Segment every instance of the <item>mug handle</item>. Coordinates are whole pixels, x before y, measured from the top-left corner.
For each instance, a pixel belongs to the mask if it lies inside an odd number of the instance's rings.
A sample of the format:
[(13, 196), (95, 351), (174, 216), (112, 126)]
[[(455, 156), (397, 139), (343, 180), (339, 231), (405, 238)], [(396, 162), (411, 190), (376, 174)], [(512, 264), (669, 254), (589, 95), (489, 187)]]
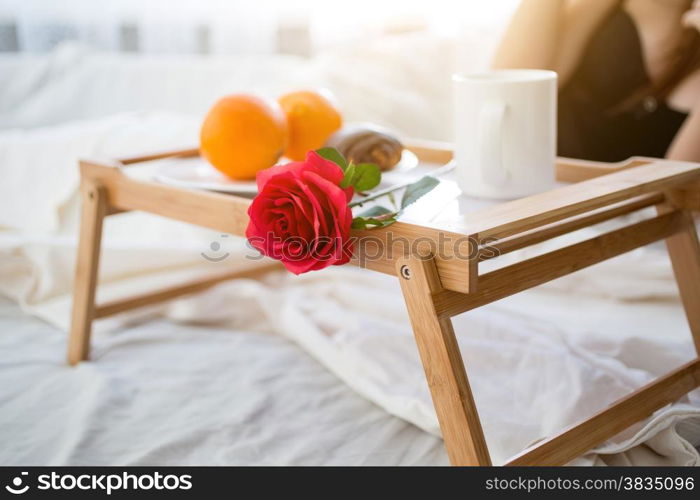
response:
[(503, 157), (503, 121), (507, 107), (504, 103), (496, 101), (485, 102), (482, 107), (479, 118), (478, 149), (478, 166), (483, 181), (488, 184), (498, 186), (505, 184), (510, 179), (510, 174), (504, 166)]

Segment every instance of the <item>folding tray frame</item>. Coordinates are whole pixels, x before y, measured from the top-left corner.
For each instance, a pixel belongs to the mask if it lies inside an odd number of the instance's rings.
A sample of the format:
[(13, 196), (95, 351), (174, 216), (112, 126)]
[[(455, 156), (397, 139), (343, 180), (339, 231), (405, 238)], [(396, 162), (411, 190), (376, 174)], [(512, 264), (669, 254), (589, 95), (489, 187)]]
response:
[[(665, 240), (696, 349), (700, 354), (700, 246), (691, 212), (700, 210), (700, 164), (637, 157), (615, 165), (560, 158), (557, 164), (558, 180), (573, 183), (547, 192), (509, 202), (470, 215), (466, 223), (445, 228), (399, 222), (387, 228), (354, 232), (357, 242), (353, 264), (395, 276), (399, 279), (450, 461), (454, 465), (491, 465), (491, 459), (452, 324), (452, 317), (659, 240)], [(123, 169), (146, 162), (171, 157), (194, 157), (200, 153), (195, 149), (110, 161), (80, 161), (82, 210), (71, 327), (68, 345), (68, 361), (72, 365), (88, 358), (92, 322), (97, 319), (202, 290), (226, 280), (244, 276), (256, 276), (279, 265), (273, 261), (246, 271), (238, 271), (99, 305), (95, 301), (103, 219), (130, 210), (144, 211), (235, 235), (243, 235), (248, 222), (249, 199), (231, 195), (180, 188), (132, 178)], [(699, 386), (700, 382), (700, 356), (639, 389), (579, 423), (517, 454), (506, 465), (560, 465), (568, 462)], [(479, 262), (649, 207), (656, 207), (655, 216), (484, 274), (479, 274)], [(444, 163), (453, 158), (449, 145), (422, 141), (408, 146), (423, 162)], [(456, 239), (472, 246), (467, 258), (454, 248)], [(398, 248), (396, 241), (412, 243)]]

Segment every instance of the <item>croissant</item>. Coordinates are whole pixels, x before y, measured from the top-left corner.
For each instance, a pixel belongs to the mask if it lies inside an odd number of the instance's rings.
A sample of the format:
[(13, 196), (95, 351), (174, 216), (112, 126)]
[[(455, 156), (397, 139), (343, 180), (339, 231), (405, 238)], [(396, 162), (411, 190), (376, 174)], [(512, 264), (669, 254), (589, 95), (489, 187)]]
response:
[(337, 149), (347, 160), (356, 163), (374, 163), (383, 171), (391, 169), (397, 165), (401, 159), (403, 147), (400, 141), (387, 130), (372, 124), (364, 124), (347, 125), (332, 135), (327, 141), (325, 145)]

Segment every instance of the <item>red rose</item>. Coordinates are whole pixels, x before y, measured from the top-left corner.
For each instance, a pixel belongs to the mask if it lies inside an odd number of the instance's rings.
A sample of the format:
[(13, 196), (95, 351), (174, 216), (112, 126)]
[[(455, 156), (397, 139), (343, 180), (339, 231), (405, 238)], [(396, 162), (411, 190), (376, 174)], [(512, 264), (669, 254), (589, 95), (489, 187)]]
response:
[(248, 209), (250, 221), (245, 233), (250, 244), (264, 255), (281, 261), (288, 270), (296, 274), (322, 269), (331, 265), (340, 265), (349, 262), (352, 252), (350, 232), (353, 215), (348, 204), (353, 195), (353, 187), (343, 189), (339, 186), (344, 174), (340, 166), (310, 150), (304, 162), (294, 162), (275, 166), (259, 172), (256, 179), (259, 192)]

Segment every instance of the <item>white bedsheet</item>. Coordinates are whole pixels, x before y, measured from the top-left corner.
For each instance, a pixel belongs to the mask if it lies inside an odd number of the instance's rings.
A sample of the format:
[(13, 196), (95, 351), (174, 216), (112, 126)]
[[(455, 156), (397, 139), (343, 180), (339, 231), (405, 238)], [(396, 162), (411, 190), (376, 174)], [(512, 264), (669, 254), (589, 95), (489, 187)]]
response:
[(65, 333), (19, 311), (17, 307), (0, 298), (0, 465), (396, 465), (447, 464), (447, 459), (440, 440), (395, 417), (355, 393), (294, 344), (271, 332), (211, 326), (179, 325), (167, 320), (154, 320), (130, 326), (108, 335), (97, 334), (93, 361), (70, 369), (64, 362)]
[[(0, 439), (11, 444), (0, 452), (0, 463), (445, 463), (434, 442), (407, 424), (401, 425), (375, 408), (358, 402), (329, 375), (320, 376), (318, 368), (283, 339), (292, 340), (357, 393), (388, 412), (437, 436), (440, 435), (396, 282), (354, 269), (333, 269), (300, 278), (277, 272), (263, 281), (235, 280), (204, 293), (102, 325), (94, 336), (93, 360), (74, 369), (64, 366), (65, 334), (48, 328), (29, 328), (24, 322), (2, 328)], [(455, 325), (494, 462), (500, 463), (523, 447), (595, 412), (613, 400), (691, 358), (692, 348), (679, 306), (662, 288), (643, 299), (638, 290), (617, 300), (597, 294), (606, 287), (599, 278), (617, 277), (641, 265), (650, 265), (650, 278), (663, 267), (653, 264), (660, 256), (644, 253), (630, 256), (627, 263), (614, 262), (456, 318)], [(573, 463), (584, 464), (699, 465), (700, 407), (698, 391)], [(64, 296), (33, 309), (65, 325), (68, 302)], [(160, 280), (146, 275), (104, 285), (117, 295)], [(581, 284), (599, 282), (600, 288), (588, 294)]]

